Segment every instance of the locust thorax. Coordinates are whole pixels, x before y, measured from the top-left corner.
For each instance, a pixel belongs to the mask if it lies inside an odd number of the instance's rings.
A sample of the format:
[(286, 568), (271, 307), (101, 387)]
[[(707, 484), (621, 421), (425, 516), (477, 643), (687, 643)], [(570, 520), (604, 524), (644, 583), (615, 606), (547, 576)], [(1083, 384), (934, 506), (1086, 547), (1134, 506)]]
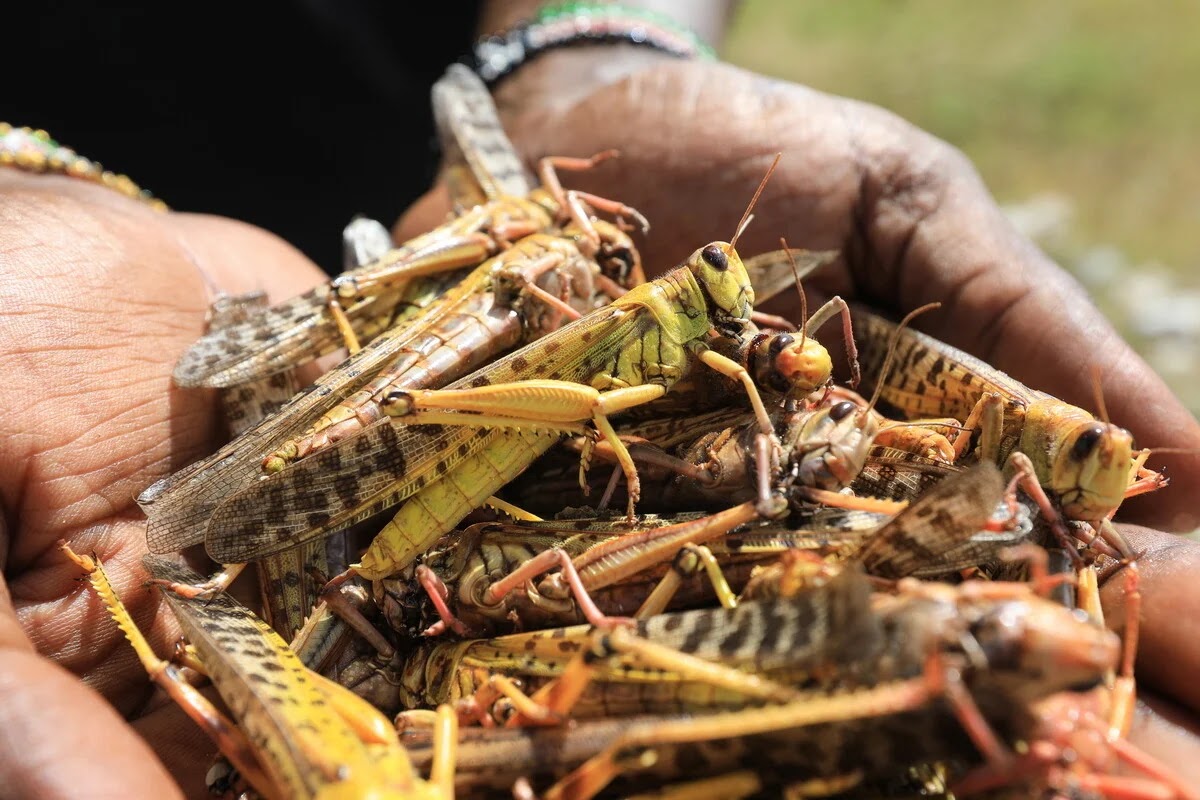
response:
[(752, 313), (755, 297), (748, 273), (740, 257), (730, 244), (725, 242), (713, 242), (695, 251), (687, 260), (686, 266), (700, 285), (710, 305), (715, 312), (714, 321), (718, 323), (730, 320), (748, 321)]
[(850, 401), (842, 401), (812, 411), (802, 410), (789, 414), (781, 440), (785, 451), (791, 454), (789, 459), (795, 480), (803, 486), (833, 491), (838, 491), (851, 483), (863, 469), (878, 428), (875, 418), (869, 415), (860, 415), (858, 406)]
[(828, 350), (814, 338), (790, 333), (759, 334), (752, 344), (747, 359), (747, 366), (757, 385), (780, 394), (807, 395), (829, 384), (832, 377), (832, 362)]
[(1097, 420), (1081, 408), (1050, 398), (1034, 401), (1027, 409), (1019, 447), (1033, 462), (1038, 481), (1060, 499), (1063, 513), (1067, 518), (1088, 521), (1106, 516), (1119, 506), (1128, 487), (1133, 463), (1133, 438), (1128, 431), (1115, 425)]

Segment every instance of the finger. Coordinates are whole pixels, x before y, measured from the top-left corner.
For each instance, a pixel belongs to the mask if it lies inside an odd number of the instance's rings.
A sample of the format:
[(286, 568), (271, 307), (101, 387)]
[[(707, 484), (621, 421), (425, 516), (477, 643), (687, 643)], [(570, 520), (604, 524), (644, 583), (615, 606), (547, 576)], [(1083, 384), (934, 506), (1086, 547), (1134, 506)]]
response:
[(0, 793), (6, 798), (66, 799), (79, 797), (83, 786), (88, 797), (181, 797), (178, 788), (145, 743), (102, 697), (60, 666), (38, 655), (24, 636), (8, 604), (4, 581), (0, 578), (0, 698), (0, 731)]
[[(1184, 537), (1133, 526), (1120, 526), (1135, 551), (1143, 554), (1138, 560), (1142, 601), (1136, 669), (1137, 680), (1195, 713), (1200, 713), (1200, 682), (1195, 681), (1200, 672), (1200, 543)], [(1125, 629), (1125, 582), (1120, 572), (1107, 580), (1101, 591), (1107, 624), (1119, 632)]]
[(1139, 698), (1129, 736), (1130, 742), (1151, 756), (1166, 769), (1170, 770), (1178, 781), (1187, 786), (1200, 786), (1200, 719), (1178, 705), (1151, 692), (1141, 692)]
[(201, 214), (174, 214), (171, 221), (180, 234), (180, 243), (193, 258), (197, 268), (214, 289), (233, 295), (265, 290), (271, 303), (299, 294), (326, 279), (327, 275), (315, 264), (286, 241), (263, 229), (231, 219)]
[[(883, 265), (894, 264), (897, 296), (903, 310), (936, 300), (944, 303), (941, 310), (921, 317), (915, 325), (981, 358), (1026, 384), (1096, 413), (1097, 405), (1091, 369), (1098, 366), (1104, 399), (1113, 422), (1131, 430), (1139, 446), (1200, 449), (1200, 426), (1160, 377), (1131, 349), (1092, 303), (1080, 285), (1017, 232), (1002, 214), (970, 165), (937, 142), (925, 148), (944, 153), (929, 164), (873, 166), (864, 190), (871, 203), (870, 249)], [(1189, 494), (1200, 485), (1200, 457), (1163, 455), (1152, 458), (1151, 467), (1166, 467), (1175, 487), (1130, 502), (1121, 509), (1121, 518), (1175, 531), (1193, 530), (1200, 522), (1200, 515)], [(879, 183), (885, 173), (893, 183), (897, 172), (910, 172), (910, 180), (927, 188), (933, 199), (906, 199)]]
[(448, 191), (444, 184), (438, 184), (419, 198), (402, 215), (392, 229), (394, 241), (404, 242), (430, 230), (444, 223), (452, 208)]

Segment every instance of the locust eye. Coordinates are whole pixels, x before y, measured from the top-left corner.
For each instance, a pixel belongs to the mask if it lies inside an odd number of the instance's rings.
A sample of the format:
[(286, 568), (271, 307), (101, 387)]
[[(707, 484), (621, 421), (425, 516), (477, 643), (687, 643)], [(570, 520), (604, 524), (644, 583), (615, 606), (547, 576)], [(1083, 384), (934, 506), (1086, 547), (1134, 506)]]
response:
[(716, 244), (710, 244), (702, 249), (701, 254), (703, 259), (711, 266), (719, 271), (726, 271), (729, 267), (729, 263), (728, 258), (724, 251)]
[(788, 348), (795, 342), (795, 338), (790, 333), (784, 333), (774, 337), (769, 346), (769, 350), (772, 357), (777, 356), (782, 352)]
[(830, 409), (829, 414), (830, 418), (836, 422), (845, 418), (855, 411), (856, 405), (850, 401), (843, 401), (836, 404)]
[(1071, 457), (1077, 461), (1083, 461), (1093, 452), (1103, 436), (1104, 430), (1102, 426), (1098, 425), (1083, 431), (1072, 446)]

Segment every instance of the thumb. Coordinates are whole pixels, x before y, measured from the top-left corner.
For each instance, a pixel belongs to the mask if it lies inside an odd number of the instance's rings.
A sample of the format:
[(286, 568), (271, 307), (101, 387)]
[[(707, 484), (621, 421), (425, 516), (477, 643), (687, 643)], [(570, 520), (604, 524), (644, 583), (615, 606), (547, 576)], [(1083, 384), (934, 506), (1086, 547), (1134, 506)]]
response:
[(407, 209), (393, 227), (393, 238), (398, 242), (404, 242), (420, 234), (431, 230), (444, 222), (453, 209), (450, 197), (445, 185), (439, 183), (423, 195)]

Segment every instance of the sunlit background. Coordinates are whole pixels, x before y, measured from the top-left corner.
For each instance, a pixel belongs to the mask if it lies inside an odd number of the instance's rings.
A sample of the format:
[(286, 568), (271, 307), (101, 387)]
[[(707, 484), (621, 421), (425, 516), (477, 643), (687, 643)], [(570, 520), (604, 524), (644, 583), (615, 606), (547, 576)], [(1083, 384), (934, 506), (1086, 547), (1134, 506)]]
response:
[(975, 163), (997, 199), (1026, 233), (1082, 281), (1101, 308), (1195, 413), (1200, 415), (1200, 147), (1200, 95), (1194, 84), (1200, 73), (1200, 3), (1168, 2), (1148, 5), (1127, 0), (1008, 0), (1002, 3), (964, 3), (947, 0), (743, 0), (721, 56), (724, 60), (766, 74), (881, 105), (961, 148)]

